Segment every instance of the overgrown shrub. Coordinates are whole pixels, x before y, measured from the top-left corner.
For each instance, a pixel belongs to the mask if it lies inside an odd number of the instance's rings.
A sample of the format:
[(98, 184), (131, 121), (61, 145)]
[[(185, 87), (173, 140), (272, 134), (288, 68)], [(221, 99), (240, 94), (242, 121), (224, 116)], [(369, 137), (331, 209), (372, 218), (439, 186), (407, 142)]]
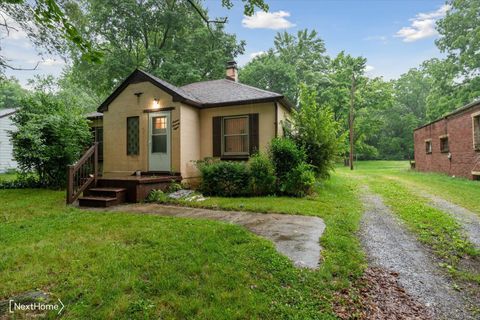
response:
[(38, 177), (42, 185), (53, 187), (60, 187), (66, 184), (66, 167), (80, 158), (86, 148), (91, 142), (91, 136), (87, 121), (83, 115), (84, 110), (68, 103), (49, 93), (38, 92), (22, 100), (22, 105), (14, 116), (13, 121), (17, 129), (11, 132), (14, 159), (18, 162), (20, 171), (24, 173), (34, 172)]
[(284, 138), (276, 138), (271, 141), (269, 149), (269, 155), (274, 167), (276, 175), (279, 180), (283, 180), (286, 175), (291, 171), (291, 169), (297, 166), (306, 160), (306, 155), (303, 149), (299, 148), (292, 140)]
[(204, 161), (197, 164), (202, 175), (202, 181), (200, 187), (201, 191), (206, 195), (231, 196), (242, 196), (250, 194), (249, 185), (250, 176), (248, 168), (244, 162), (222, 161)]
[(249, 162), (250, 178), (250, 189), (253, 195), (259, 196), (263, 195), (267, 195), (275, 193), (275, 182), (276, 180), (274, 167), (270, 159), (266, 155), (262, 154), (256, 154), (250, 158)]
[(283, 179), (279, 182), (279, 186), (280, 192), (285, 193), (283, 194), (299, 197), (303, 197), (311, 193), (312, 193), (315, 182), (315, 174), (312, 168), (312, 166), (306, 163), (300, 163), (295, 167), (290, 170)]
[(334, 167), (336, 161), (344, 149), (342, 141), (345, 141), (345, 136), (340, 134), (340, 125), (334, 118), (333, 112), (329, 106), (318, 104), (316, 91), (305, 86), (301, 86), (299, 100), (300, 107), (292, 113), (292, 128), (284, 127), (288, 137), (295, 141), (296, 144), (305, 151), (307, 163), (311, 164), (317, 175), (322, 178), (328, 177), (330, 172)]
[(35, 188), (39, 188), (44, 186), (38, 176), (30, 174), (19, 174), (12, 180), (0, 180), (0, 189), (16, 189)]

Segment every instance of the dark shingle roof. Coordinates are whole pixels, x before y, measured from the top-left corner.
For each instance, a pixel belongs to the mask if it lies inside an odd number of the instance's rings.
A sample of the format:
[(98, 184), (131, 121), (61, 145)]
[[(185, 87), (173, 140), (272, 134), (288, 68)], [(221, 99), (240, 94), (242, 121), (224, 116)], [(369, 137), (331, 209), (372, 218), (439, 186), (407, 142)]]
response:
[(270, 101), (273, 99), (279, 99), (283, 98), (283, 95), (276, 93), (263, 90), (236, 82), (231, 80), (222, 79), (216, 80), (199, 82), (186, 85), (180, 88), (198, 99), (199, 102), (204, 106), (210, 106), (232, 104), (238, 103), (253, 102)]
[(291, 104), (280, 94), (260, 89), (233, 81), (225, 79), (199, 82), (186, 85), (182, 87), (177, 87), (146, 72), (136, 69), (133, 73), (128, 76), (100, 106), (96, 111), (103, 112), (108, 110), (108, 106), (123, 90), (127, 86), (132, 83), (136, 83), (144, 81), (149, 81), (173, 96), (173, 101), (183, 102), (199, 108), (208, 107), (225, 106), (239, 104), (256, 103), (272, 101), (281, 101), (287, 108), (291, 109)]

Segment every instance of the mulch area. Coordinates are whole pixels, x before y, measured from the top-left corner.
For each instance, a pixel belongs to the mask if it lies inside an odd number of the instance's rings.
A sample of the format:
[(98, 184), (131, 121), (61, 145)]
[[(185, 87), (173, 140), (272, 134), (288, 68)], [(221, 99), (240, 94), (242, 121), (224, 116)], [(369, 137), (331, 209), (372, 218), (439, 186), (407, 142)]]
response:
[(434, 318), (432, 312), (423, 305), (408, 295), (405, 291), (398, 283), (398, 274), (378, 267), (367, 269), (364, 274), (355, 287), (337, 294), (336, 301), (340, 301), (334, 305), (335, 314), (342, 319), (370, 319), (374, 320), (403, 319), (407, 319), (430, 320)]

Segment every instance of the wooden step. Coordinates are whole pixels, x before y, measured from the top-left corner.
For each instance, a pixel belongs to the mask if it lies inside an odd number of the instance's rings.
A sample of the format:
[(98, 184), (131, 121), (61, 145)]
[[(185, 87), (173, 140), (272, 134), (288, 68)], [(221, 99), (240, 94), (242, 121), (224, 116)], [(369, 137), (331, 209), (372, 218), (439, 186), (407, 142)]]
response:
[(96, 187), (94, 188), (90, 188), (85, 191), (83, 195), (85, 196), (102, 197), (114, 197), (118, 198), (120, 202), (125, 202), (125, 200), (127, 189), (125, 188), (120, 188), (100, 187)]
[(108, 207), (119, 204), (120, 203), (118, 198), (114, 197), (110, 197), (90, 196), (83, 196), (78, 199), (79, 203), (79, 206), (84, 207)]

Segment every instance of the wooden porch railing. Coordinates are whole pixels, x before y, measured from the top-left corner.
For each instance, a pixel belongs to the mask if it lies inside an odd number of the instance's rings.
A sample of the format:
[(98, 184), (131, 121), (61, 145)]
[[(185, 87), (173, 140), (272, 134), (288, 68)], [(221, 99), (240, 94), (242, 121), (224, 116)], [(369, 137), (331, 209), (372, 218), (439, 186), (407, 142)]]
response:
[(98, 141), (93, 146), (89, 148), (81, 158), (73, 165), (69, 165), (67, 170), (67, 195), (66, 200), (67, 204), (72, 204), (93, 182), (96, 186), (98, 174)]

